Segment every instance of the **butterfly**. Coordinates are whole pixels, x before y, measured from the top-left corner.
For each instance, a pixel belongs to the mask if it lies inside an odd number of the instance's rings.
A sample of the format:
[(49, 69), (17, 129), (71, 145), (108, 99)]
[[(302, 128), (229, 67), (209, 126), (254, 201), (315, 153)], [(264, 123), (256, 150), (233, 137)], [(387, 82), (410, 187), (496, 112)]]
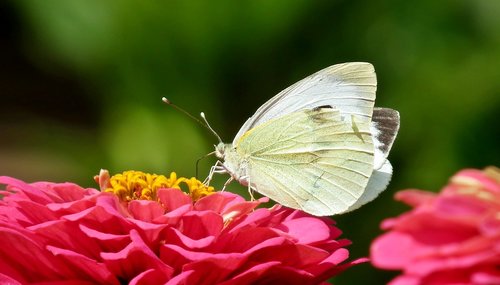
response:
[(280, 92), (265, 103), (246, 121), (230, 144), (220, 142), (215, 148), (215, 154), (220, 159), (211, 169), (208, 182), (214, 173), (229, 173), (231, 177), (228, 181), (235, 180), (287, 207), (299, 209), (316, 216), (327, 216), (349, 212), (376, 198), (387, 187), (392, 175), (392, 167), (387, 157), (398, 132), (400, 123), (399, 113), (392, 109), (374, 107), (377, 83), (374, 67), (369, 63), (357, 62), (332, 65), (311, 75)]

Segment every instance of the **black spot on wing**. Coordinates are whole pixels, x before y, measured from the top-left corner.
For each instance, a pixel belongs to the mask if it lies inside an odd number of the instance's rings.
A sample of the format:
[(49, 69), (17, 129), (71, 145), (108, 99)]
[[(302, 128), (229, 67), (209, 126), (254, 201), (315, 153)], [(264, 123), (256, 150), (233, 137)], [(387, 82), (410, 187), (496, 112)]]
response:
[(390, 150), (398, 132), (400, 123), (400, 118), (399, 113), (395, 110), (388, 108), (374, 108), (372, 117), (372, 121), (375, 127), (379, 132), (376, 138), (381, 144), (378, 148), (385, 153), (386, 153)]
[(312, 109), (306, 110), (306, 112), (310, 120), (311, 120), (315, 123), (320, 124), (327, 122), (331, 119), (331, 115), (329, 110), (333, 109), (333, 107), (328, 105), (323, 105), (325, 106), (319, 106)]
[(333, 109), (334, 107), (330, 105), (322, 105), (320, 106), (315, 107), (311, 110), (316, 111), (317, 111), (321, 109)]

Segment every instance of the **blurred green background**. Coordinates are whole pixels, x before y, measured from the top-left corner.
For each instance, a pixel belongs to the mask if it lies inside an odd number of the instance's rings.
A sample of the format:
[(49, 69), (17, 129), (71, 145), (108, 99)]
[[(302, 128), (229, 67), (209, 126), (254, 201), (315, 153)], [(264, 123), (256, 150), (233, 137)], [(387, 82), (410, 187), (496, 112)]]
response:
[[(303, 77), (332, 64), (351, 61), (367, 61), (374, 64), (378, 77), (377, 105), (397, 109), (401, 114), (401, 130), (390, 157), (395, 170), (392, 183), (379, 199), (355, 212), (335, 218), (345, 237), (352, 240), (351, 257), (368, 256), (369, 242), (380, 233), (379, 224), (383, 218), (396, 215), (407, 208), (391, 199), (398, 189), (415, 188), (438, 190), (458, 169), (500, 164), (500, 1), (487, 0), (401, 1), (284, 1), (77, 1), (17, 1), (0, 2), (0, 103), (0, 173), (27, 180), (72, 181), (95, 188), (92, 178), (103, 167), (114, 173), (131, 169), (167, 174), (172, 170), (183, 176), (194, 176), (196, 159), (213, 150), (216, 139), (200, 126), (172, 108), (162, 104), (160, 98), (165, 96), (194, 115), (204, 111), (212, 125), (226, 142), (230, 142), (243, 122), (267, 99)], [(368, 263), (351, 269), (334, 280), (335, 284), (385, 284), (395, 274), (374, 269)], [(215, 158), (203, 160), (200, 171), (203, 179)], [(234, 182), (229, 189), (242, 190)]]

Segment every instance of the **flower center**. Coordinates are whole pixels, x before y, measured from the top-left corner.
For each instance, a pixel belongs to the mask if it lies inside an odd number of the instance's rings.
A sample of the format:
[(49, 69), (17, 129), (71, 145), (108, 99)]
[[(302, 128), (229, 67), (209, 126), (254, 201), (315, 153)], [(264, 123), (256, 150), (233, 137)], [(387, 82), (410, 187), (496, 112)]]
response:
[(193, 177), (189, 179), (184, 177), (180, 177), (178, 178), (176, 173), (172, 172), (168, 178), (163, 175), (152, 174), (131, 170), (109, 177), (107, 170), (102, 170), (100, 174), (95, 178), (100, 185), (101, 191), (114, 193), (116, 195), (123, 201), (139, 200), (157, 200), (157, 190), (163, 188), (174, 188), (182, 190), (181, 185), (185, 185), (186, 186), (193, 201), (196, 201), (205, 196), (212, 194), (214, 190), (213, 187), (204, 185), (202, 182)]

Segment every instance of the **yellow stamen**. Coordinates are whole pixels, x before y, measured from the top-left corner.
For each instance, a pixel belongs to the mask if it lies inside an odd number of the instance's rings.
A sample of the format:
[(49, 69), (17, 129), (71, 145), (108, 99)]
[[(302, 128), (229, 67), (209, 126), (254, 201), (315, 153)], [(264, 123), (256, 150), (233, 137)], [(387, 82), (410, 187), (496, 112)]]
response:
[[(214, 188), (210, 186), (206, 186), (200, 181), (193, 177), (189, 179), (182, 177), (178, 178), (176, 173), (172, 172), (168, 178), (163, 175), (150, 174), (139, 171), (134, 171), (126, 171), (121, 174), (117, 174), (109, 178), (106, 185), (101, 185), (101, 191), (114, 193), (116, 195), (123, 201), (139, 200), (157, 200), (157, 190), (163, 188), (172, 188), (181, 189), (181, 185), (184, 184), (188, 187), (189, 194), (194, 201), (211, 194), (214, 192)], [(99, 177), (106, 177), (102, 172)]]

